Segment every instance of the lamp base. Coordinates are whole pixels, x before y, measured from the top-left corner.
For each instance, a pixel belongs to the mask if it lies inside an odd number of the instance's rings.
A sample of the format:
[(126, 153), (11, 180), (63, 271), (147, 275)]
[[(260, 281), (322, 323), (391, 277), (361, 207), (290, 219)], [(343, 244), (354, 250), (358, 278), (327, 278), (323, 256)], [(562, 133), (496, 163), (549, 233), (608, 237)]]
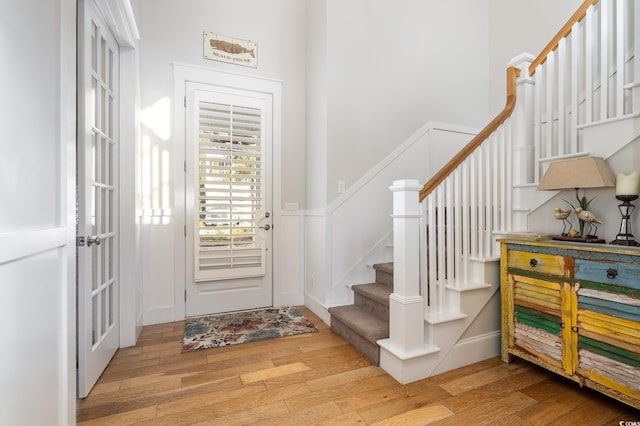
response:
[(596, 237), (598, 236), (575, 237), (560, 235), (553, 235), (552, 238), (554, 240), (567, 241), (574, 242), (591, 243), (595, 243), (600, 244), (607, 242), (603, 239)]
[(634, 240), (632, 235), (630, 239), (623, 239), (625, 238), (619, 239), (617, 238), (609, 243), (610, 244), (628, 246), (640, 246), (640, 243)]

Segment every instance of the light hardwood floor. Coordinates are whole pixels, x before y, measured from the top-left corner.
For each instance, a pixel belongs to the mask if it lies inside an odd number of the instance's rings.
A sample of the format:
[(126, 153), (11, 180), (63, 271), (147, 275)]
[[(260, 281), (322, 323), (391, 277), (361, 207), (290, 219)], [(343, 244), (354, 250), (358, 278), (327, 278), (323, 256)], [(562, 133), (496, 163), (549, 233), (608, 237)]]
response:
[(407, 385), (401, 385), (379, 368), (372, 365), (309, 310), (301, 309), (318, 328), (320, 332), (181, 354), (184, 321), (144, 327), (137, 346), (119, 350), (88, 397), (77, 404), (77, 421), (81, 424), (113, 424), (188, 425), (192, 424), (327, 425), (372, 424), (408, 425), (548, 425), (619, 425), (621, 421), (640, 421), (640, 414), (636, 410), (520, 360), (508, 365), (494, 358)]

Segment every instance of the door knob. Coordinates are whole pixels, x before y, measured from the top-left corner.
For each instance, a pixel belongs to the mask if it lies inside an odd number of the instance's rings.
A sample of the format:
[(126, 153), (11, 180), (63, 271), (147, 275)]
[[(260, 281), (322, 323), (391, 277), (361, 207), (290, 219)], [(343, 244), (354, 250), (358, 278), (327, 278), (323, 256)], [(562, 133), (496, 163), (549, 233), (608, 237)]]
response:
[(89, 247), (93, 244), (99, 245), (101, 244), (101, 240), (99, 236), (89, 236), (87, 240), (87, 246)]
[(270, 231), (271, 227), (269, 224), (267, 224), (263, 226), (258, 227), (260, 228), (268, 231), (269, 229)]

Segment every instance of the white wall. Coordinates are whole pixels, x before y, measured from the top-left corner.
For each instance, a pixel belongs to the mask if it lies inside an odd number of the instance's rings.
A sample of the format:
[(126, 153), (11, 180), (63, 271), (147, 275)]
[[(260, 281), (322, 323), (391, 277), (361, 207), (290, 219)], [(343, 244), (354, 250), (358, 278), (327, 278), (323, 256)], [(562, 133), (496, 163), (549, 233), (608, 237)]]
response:
[(76, 6), (73, 0), (42, 2), (38, 0), (25, 0), (18, 2), (4, 2), (0, 16), (0, 79), (3, 83), (0, 101), (0, 286), (2, 293), (0, 300), (0, 338), (4, 349), (0, 355), (0, 425), (44, 424), (75, 424), (75, 359), (75, 105), (75, 28)]
[(583, 2), (582, 0), (539, 0), (534, 2), (523, 0), (490, 0), (489, 5), (489, 40), (490, 48), (488, 53), (490, 72), (490, 103), (489, 107), (492, 117), (503, 109), (506, 99), (506, 71), (507, 65), (512, 58), (524, 52), (537, 56), (558, 32)]
[(328, 204), (338, 197), (337, 181), (345, 181), (347, 188), (429, 120), (478, 127), (487, 123), (488, 31), (488, 0), (404, 0), (400, 1), (378, 0), (327, 0), (327, 167), (326, 189)]

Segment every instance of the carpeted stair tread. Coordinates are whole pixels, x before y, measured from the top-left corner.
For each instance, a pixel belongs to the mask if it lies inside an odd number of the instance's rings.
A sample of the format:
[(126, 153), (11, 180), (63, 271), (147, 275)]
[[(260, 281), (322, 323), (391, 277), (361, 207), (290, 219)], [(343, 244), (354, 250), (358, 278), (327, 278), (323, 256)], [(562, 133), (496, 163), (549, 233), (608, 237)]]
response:
[(352, 289), (354, 293), (358, 293), (378, 303), (387, 307), (389, 306), (389, 296), (392, 292), (392, 289), (388, 285), (377, 283), (372, 283), (366, 284), (353, 285)]
[(356, 333), (361, 336), (366, 340), (375, 344), (377, 340), (389, 337), (389, 322), (381, 319), (361, 307), (354, 305), (347, 305), (335, 307), (329, 309), (332, 319), (335, 318), (345, 324), (349, 324), (350, 328)]
[(393, 288), (393, 262), (389, 262), (385, 263), (378, 263), (373, 265), (375, 272), (375, 280), (377, 283), (386, 285), (391, 288)]
[(384, 272), (388, 274), (393, 275), (393, 262), (387, 262), (385, 263), (378, 263), (373, 265), (373, 268), (378, 271)]

